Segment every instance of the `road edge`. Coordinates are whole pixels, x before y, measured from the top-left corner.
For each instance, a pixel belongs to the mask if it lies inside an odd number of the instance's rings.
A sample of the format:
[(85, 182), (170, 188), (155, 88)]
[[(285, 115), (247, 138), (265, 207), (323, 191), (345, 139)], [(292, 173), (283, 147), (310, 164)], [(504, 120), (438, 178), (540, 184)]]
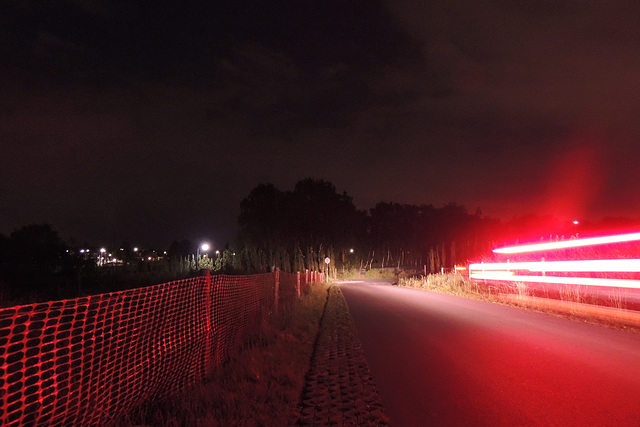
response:
[(339, 287), (334, 284), (329, 287), (327, 301), (321, 321), (320, 329), (303, 392), (301, 406), (301, 415), (295, 425), (301, 426), (351, 425), (366, 426), (389, 426), (389, 422), (363, 352), (354, 324), (344, 297)]

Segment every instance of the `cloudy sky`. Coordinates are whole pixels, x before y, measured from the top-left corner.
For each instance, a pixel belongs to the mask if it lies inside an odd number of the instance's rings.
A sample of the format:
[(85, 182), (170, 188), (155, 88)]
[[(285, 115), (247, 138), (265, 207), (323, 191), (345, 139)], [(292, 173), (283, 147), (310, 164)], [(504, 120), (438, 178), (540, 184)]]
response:
[(635, 1), (459, 1), (375, 0), (269, 1), (220, 0), (214, 1), (18, 0), (0, 3), (0, 233), (6, 234), (25, 224), (48, 222), (65, 238), (98, 245), (128, 241), (134, 244), (165, 247), (174, 239), (208, 239), (220, 246), (233, 235), (240, 202), (257, 184), (271, 182), (284, 191), (306, 176), (325, 179), (352, 196), (357, 207), (367, 209), (382, 201), (441, 206), (452, 201), (492, 217), (505, 219), (530, 213), (597, 220), (605, 216), (640, 217), (640, 198), (636, 189), (640, 179), (640, 4)]

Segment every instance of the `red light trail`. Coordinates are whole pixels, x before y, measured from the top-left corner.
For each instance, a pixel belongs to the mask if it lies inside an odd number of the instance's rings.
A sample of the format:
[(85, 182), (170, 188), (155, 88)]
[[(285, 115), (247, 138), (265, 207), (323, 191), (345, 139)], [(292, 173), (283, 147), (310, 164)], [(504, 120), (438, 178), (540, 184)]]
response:
[(640, 272), (640, 259), (616, 259), (614, 260), (586, 260), (564, 261), (536, 262), (492, 263), (486, 264), (478, 263), (472, 264), (468, 267), (473, 270), (492, 271), (505, 271), (526, 270), (540, 272), (636, 272)]
[(598, 245), (603, 244), (627, 242), (640, 240), (640, 233), (631, 233), (629, 234), (606, 236), (591, 238), (567, 240), (552, 242), (514, 246), (499, 248), (493, 250), (494, 253), (505, 254), (512, 254), (521, 253), (542, 251), (580, 247)]
[[(640, 289), (640, 280), (602, 277), (581, 277), (574, 275), (581, 273), (640, 273), (640, 259), (604, 259), (549, 261), (545, 262), (543, 257), (540, 261), (485, 263), (474, 263), (469, 265), (469, 277), (478, 280), (539, 283), (544, 283), (632, 288)], [(640, 240), (640, 233), (631, 233), (627, 234), (614, 235), (580, 239), (514, 246), (494, 249), (493, 253), (504, 254), (515, 254), (555, 250), (636, 241)], [(564, 276), (560, 274), (546, 275), (546, 273), (571, 273), (571, 276)]]
[(633, 288), (640, 289), (640, 280), (614, 279), (595, 278), (583, 277), (549, 276), (516, 275), (511, 272), (501, 271), (493, 271), (488, 273), (479, 272), (471, 274), (470, 277), (477, 280), (507, 281), (514, 282), (546, 283), (555, 284), (583, 285), (592, 286), (600, 286), (626, 288)]

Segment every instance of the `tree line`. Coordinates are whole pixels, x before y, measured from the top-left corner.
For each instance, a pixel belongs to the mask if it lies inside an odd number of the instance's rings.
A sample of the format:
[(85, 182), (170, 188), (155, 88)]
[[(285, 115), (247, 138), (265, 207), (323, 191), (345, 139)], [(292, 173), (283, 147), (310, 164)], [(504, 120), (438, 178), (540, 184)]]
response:
[(323, 261), (326, 256), (332, 260), (330, 266), (338, 270), (364, 269), (392, 267), (412, 269), (430, 272), (439, 271), (483, 254), (492, 247), (492, 233), (498, 221), (482, 217), (480, 211), (469, 213), (465, 207), (454, 203), (438, 208), (431, 205), (412, 205), (389, 202), (381, 202), (368, 211), (357, 209), (347, 192), (339, 193), (333, 183), (319, 179), (306, 178), (296, 183), (292, 191), (282, 191), (271, 184), (260, 184), (241, 202), (239, 220), (239, 243), (242, 248), (252, 248), (254, 253), (259, 254), (257, 270), (276, 267), (286, 270), (323, 269)]
[(471, 213), (462, 205), (450, 203), (443, 206), (403, 204), (392, 202), (380, 202), (368, 210), (357, 209), (347, 192), (339, 193), (333, 183), (320, 179), (306, 178), (296, 183), (293, 190), (283, 191), (270, 184), (258, 184), (240, 203), (237, 237), (218, 254), (197, 256), (196, 246), (188, 240), (174, 241), (167, 252), (137, 252), (125, 241), (116, 249), (120, 263), (101, 268), (95, 256), (89, 256), (75, 245), (66, 244), (50, 224), (26, 225), (6, 236), (0, 234), (0, 300), (12, 299), (16, 296), (36, 292), (41, 293), (40, 299), (56, 299), (146, 285), (188, 277), (204, 267), (225, 274), (250, 274), (271, 271), (276, 268), (291, 272), (309, 270), (326, 271), (325, 259), (330, 258), (330, 272), (360, 272), (376, 268), (390, 268), (426, 274), (437, 272), (490, 256), (492, 247), (523, 241), (572, 238), (598, 230), (638, 230), (640, 221), (626, 218), (606, 218), (598, 223), (566, 223), (549, 216), (525, 215), (505, 222), (483, 216), (479, 209)]

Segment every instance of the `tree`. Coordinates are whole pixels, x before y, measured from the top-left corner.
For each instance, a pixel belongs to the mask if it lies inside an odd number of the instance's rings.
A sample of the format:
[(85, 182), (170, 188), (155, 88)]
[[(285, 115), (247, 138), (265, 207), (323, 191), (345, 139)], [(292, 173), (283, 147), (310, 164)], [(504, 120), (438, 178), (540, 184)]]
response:
[(305, 246), (318, 247), (322, 244), (338, 248), (351, 247), (356, 244), (358, 238), (362, 238), (366, 231), (366, 214), (356, 209), (350, 196), (345, 192), (338, 194), (334, 185), (327, 181), (308, 178), (297, 182), (291, 196), (292, 202), (289, 211), (296, 214), (290, 219), (293, 226), (300, 245)]
[(8, 263), (9, 259), (10, 248), (9, 247), (9, 239), (7, 236), (0, 234), (0, 265), (2, 265)]
[[(335, 187), (332, 183), (322, 180), (309, 178), (299, 181), (291, 192), (282, 192), (271, 184), (259, 184), (241, 203), (241, 210), (238, 220), (242, 244), (253, 245), (258, 251), (265, 254), (270, 265), (282, 268), (292, 265), (300, 266), (300, 254), (319, 251), (323, 246), (327, 251), (330, 247), (343, 248), (353, 247), (359, 239), (363, 238), (366, 232), (366, 214), (356, 209), (351, 198), (346, 193), (338, 194)], [(310, 262), (307, 258), (306, 265), (308, 269)]]
[(252, 190), (246, 198), (242, 200), (240, 207), (240, 214), (238, 220), (241, 238), (244, 242), (254, 244), (264, 249), (269, 250), (283, 244), (286, 237), (285, 223), (286, 207), (285, 199), (286, 195), (279, 190), (272, 184), (260, 184)]
[(170, 259), (176, 259), (182, 257), (187, 257), (195, 253), (196, 249), (192, 243), (188, 240), (184, 239), (180, 241), (174, 240), (171, 244), (168, 250), (168, 255)]
[(49, 224), (34, 224), (25, 226), (11, 233), (9, 237), (9, 253), (8, 257), (10, 265), (21, 273), (44, 275), (49, 274), (61, 269), (69, 255), (68, 248)]

